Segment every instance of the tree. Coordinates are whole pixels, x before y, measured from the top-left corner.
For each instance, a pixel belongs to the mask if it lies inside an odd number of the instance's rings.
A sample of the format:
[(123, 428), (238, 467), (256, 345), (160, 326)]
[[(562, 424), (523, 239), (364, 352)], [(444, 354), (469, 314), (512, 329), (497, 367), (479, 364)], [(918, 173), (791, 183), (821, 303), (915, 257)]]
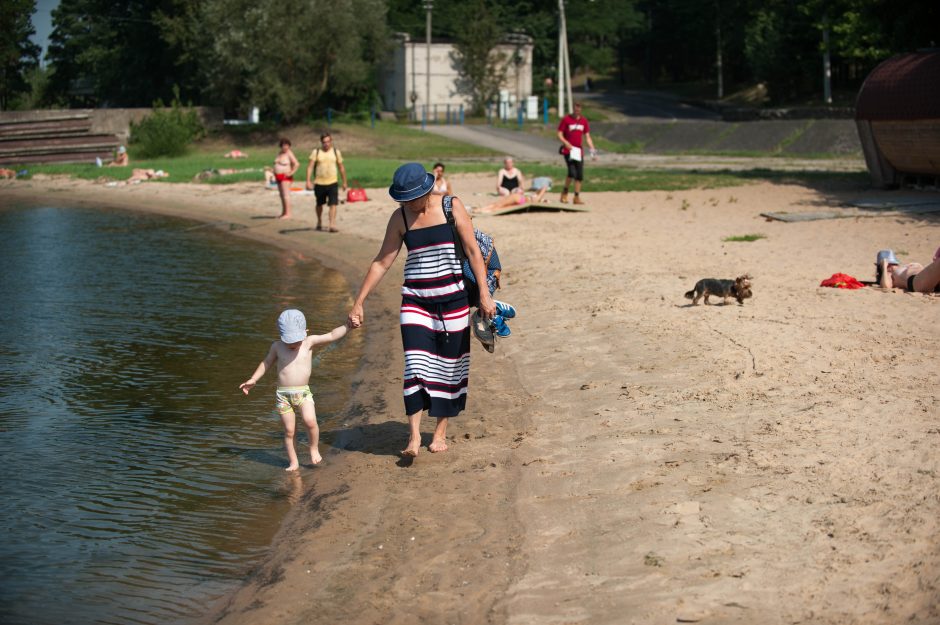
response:
[(507, 65), (510, 61), (506, 56), (495, 49), (505, 34), (502, 20), (497, 7), (488, 4), (486, 0), (472, 0), (459, 4), (452, 15), (462, 26), (454, 34), (454, 46), (453, 59), (459, 71), (457, 86), (458, 91), (470, 97), (472, 114), (481, 114), (484, 110), (485, 106), (498, 92), (507, 72)]
[(41, 49), (29, 39), (36, 33), (30, 18), (35, 11), (35, 2), (31, 0), (0, 0), (0, 30), (3, 34), (0, 44), (0, 109), (7, 109), (19, 95), (30, 91), (27, 75), (30, 71), (38, 68)]
[(386, 33), (384, 0), (282, 0), (276, 3), (260, 5), (253, 0), (207, 0), (200, 4), (199, 21), (207, 27), (204, 35), (192, 35), (192, 41), (203, 47), (189, 52), (200, 59), (200, 76), (204, 77), (207, 94), (231, 109), (243, 109), (257, 105), (287, 121), (296, 121), (311, 113), (318, 104), (351, 105), (364, 102), (370, 104), (375, 94), (375, 69), (384, 59), (388, 44)]
[(642, 16), (635, 8), (635, 0), (597, 0), (590, 2), (583, 1), (567, 3), (566, 17), (572, 67), (603, 73), (610, 71), (615, 65), (622, 39), (629, 37), (634, 31), (639, 29), (642, 23)]
[(166, 44), (154, 19), (161, 0), (62, 0), (53, 13), (53, 30), (47, 55), (54, 69), (50, 87), (54, 93), (64, 98), (71, 104), (133, 106), (148, 106), (156, 99), (169, 100), (178, 79), (172, 51)]

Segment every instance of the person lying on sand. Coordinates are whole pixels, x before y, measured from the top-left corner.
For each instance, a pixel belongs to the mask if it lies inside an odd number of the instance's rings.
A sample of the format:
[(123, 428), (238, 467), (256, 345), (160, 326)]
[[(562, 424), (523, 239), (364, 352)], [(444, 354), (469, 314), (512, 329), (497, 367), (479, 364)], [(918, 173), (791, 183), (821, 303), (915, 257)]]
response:
[(883, 288), (902, 288), (909, 292), (932, 293), (940, 292), (940, 248), (938, 248), (931, 263), (925, 267), (918, 263), (900, 264), (893, 251), (889, 249), (879, 251), (876, 258), (876, 281)]
[(473, 209), (473, 214), (494, 212), (516, 206), (523, 205), (527, 203), (547, 203), (545, 196), (551, 187), (551, 179), (547, 177), (538, 177), (533, 180), (533, 184), (532, 191), (527, 193), (515, 192), (499, 197), (491, 203), (485, 206)]

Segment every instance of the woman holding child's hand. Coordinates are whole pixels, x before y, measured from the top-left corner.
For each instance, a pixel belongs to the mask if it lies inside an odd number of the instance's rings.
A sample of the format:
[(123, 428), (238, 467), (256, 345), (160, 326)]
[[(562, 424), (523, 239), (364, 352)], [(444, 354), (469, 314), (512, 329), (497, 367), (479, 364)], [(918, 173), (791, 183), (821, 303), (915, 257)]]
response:
[[(408, 446), (401, 452), (403, 456), (416, 457), (421, 444), (420, 421), (422, 410), (438, 420), (429, 449), (433, 453), (447, 450), (446, 430), (449, 417), (457, 416), (465, 407), (470, 360), (470, 311), (460, 263), (456, 256), (454, 232), (446, 217), (445, 205), (451, 203), (457, 233), (478, 284), (486, 284), (486, 271), (469, 216), (459, 198), (431, 193), (436, 178), (417, 163), (409, 163), (398, 168), (388, 193), (401, 205), (390, 217), (380, 250), (370, 266), (348, 317), (351, 326), (360, 327), (364, 322), (364, 302), (395, 261), (403, 242), (409, 250), (405, 265), (400, 322), (405, 359), (404, 384), (404, 401), (410, 427)], [(496, 315), (496, 305), (487, 289), (480, 289), (480, 315), (488, 321)]]

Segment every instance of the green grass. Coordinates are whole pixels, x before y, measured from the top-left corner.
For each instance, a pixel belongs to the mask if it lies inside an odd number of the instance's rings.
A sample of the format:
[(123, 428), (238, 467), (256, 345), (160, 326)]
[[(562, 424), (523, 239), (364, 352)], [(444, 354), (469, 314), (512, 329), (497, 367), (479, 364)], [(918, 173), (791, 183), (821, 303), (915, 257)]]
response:
[[(29, 174), (66, 175), (82, 179), (126, 180), (134, 168), (163, 169), (171, 176), (158, 182), (184, 183), (192, 181), (197, 174), (210, 169), (235, 168), (249, 171), (208, 180), (213, 184), (262, 181), (262, 168), (270, 165), (277, 151), (277, 137), (284, 133), (294, 139), (295, 153), (302, 164), (295, 178), (298, 186), (303, 185), (309, 151), (315, 145), (323, 122), (285, 129), (270, 125), (257, 128), (236, 127), (217, 133), (194, 147), (190, 153), (181, 157), (138, 160), (130, 146), (131, 168), (99, 168), (92, 164), (17, 165), (16, 170), (27, 169)], [(413, 160), (424, 163), (428, 169), (437, 159), (446, 162), (449, 175), (461, 173), (492, 173), (495, 178), (496, 160), (501, 154), (488, 149), (453, 141), (411, 126), (389, 122), (379, 122), (373, 130), (368, 123), (334, 123), (331, 127), (336, 143), (343, 151), (349, 179), (370, 188), (387, 186), (395, 169), (404, 161)], [(640, 170), (623, 167), (598, 166), (590, 162), (586, 170), (585, 190), (594, 191), (665, 191), (738, 186), (761, 180), (812, 185), (835, 183), (863, 187), (869, 183), (866, 173), (777, 172), (766, 170), (704, 172), (661, 170)], [(520, 167), (529, 179), (539, 176), (550, 176), (558, 187), (563, 179), (563, 171), (556, 164), (520, 163)], [(250, 158), (234, 161), (222, 158), (222, 154), (236, 147), (249, 154)], [(554, 135), (554, 128), (544, 128), (539, 124), (529, 124), (525, 131)]]
[(748, 234), (744, 235), (731, 236), (721, 239), (726, 242), (751, 242), (767, 238), (766, 235), (760, 234)]
[[(357, 146), (362, 143), (367, 145), (366, 149), (357, 147), (357, 155), (390, 159), (400, 161), (412, 160), (421, 162), (428, 161), (495, 157), (501, 154), (491, 149), (452, 140), (432, 133), (421, 131), (420, 127), (388, 122), (382, 123), (377, 122), (374, 130), (367, 124), (333, 124), (330, 129), (340, 147), (343, 136), (348, 136), (363, 140), (357, 142)], [(302, 160), (306, 159), (306, 153)]]

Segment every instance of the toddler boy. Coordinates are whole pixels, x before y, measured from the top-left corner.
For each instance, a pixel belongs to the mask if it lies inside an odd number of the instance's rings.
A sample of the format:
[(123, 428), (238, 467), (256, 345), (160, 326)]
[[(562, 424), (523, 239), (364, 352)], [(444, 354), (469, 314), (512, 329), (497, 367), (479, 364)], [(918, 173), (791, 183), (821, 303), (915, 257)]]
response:
[(276, 393), (276, 407), (284, 426), (284, 442), (290, 463), (286, 470), (295, 472), (300, 466), (294, 446), (295, 418), (294, 408), (298, 408), (309, 433), (311, 462), (315, 465), (323, 461), (318, 449), (319, 434), (313, 398), (308, 385), (312, 369), (312, 351), (314, 347), (336, 341), (347, 334), (348, 324), (336, 328), (327, 334), (308, 336), (305, 317), (301, 311), (296, 309), (287, 309), (281, 313), (277, 321), (280, 339), (272, 343), (266, 356), (249, 379), (238, 387), (247, 395), (266, 371), (276, 364), (278, 373), (278, 387)]

